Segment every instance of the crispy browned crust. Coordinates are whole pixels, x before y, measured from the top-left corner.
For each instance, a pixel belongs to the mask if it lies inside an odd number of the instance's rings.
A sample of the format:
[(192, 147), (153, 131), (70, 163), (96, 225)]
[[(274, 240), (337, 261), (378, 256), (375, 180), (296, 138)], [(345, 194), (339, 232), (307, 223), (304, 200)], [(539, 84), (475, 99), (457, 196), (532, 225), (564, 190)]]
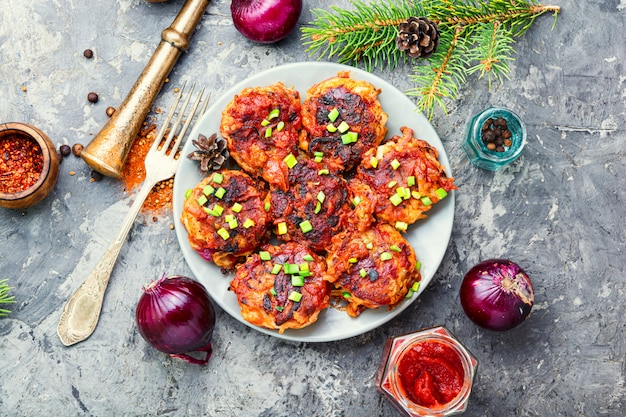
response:
[[(329, 306), (330, 298), (330, 285), (326, 277), (326, 267), (324, 259), (313, 252), (305, 246), (294, 242), (290, 242), (278, 246), (266, 244), (261, 247), (262, 251), (270, 252), (271, 260), (262, 260), (258, 252), (247, 257), (245, 262), (237, 265), (235, 276), (231, 282), (229, 289), (236, 294), (243, 318), (251, 324), (270, 329), (277, 329), (281, 334), (287, 329), (299, 329), (315, 323), (320, 313)], [(291, 275), (284, 272), (284, 263), (301, 265), (306, 263), (311, 275), (304, 278), (304, 286), (293, 286)], [(299, 292), (302, 296), (299, 302), (291, 301), (288, 296), (294, 291)], [(272, 270), (277, 264), (282, 266), (280, 272), (272, 274)], [(307, 256), (311, 256), (314, 261), (307, 261)]]
[[(277, 238), (282, 241), (296, 241), (306, 245), (318, 253), (325, 251), (330, 244), (333, 236), (345, 228), (354, 214), (348, 196), (346, 180), (341, 176), (331, 171), (324, 171), (326, 165), (307, 158), (299, 158), (297, 164), (289, 170), (289, 188), (285, 191), (272, 187), (267, 195), (266, 200), (270, 208), (270, 216), (273, 220), (274, 231), (279, 223), (285, 223), (287, 227), (287, 232), (283, 234), (277, 234)], [(309, 221), (313, 229), (305, 232), (301, 229), (301, 224), (305, 221)]]
[[(349, 182), (350, 196), (363, 202), (356, 208), (358, 215), (364, 219), (371, 219), (371, 214), (378, 220), (394, 224), (399, 221), (409, 224), (426, 217), (426, 213), (440, 200), (436, 190), (442, 188), (447, 192), (457, 189), (453, 178), (447, 176), (443, 167), (439, 162), (437, 150), (425, 141), (413, 138), (413, 130), (407, 127), (401, 127), (402, 136), (395, 136), (376, 148), (365, 153), (361, 164), (357, 167), (356, 174)], [(394, 206), (391, 197), (398, 192), (398, 187), (407, 187), (410, 191), (411, 197), (402, 199), (400, 204)], [(409, 187), (407, 179), (411, 176), (415, 178), (415, 185)], [(433, 204), (425, 204), (421, 197), (428, 197)], [(397, 161), (399, 165), (394, 168), (393, 161)], [(373, 157), (376, 162), (373, 167)]]
[[(368, 149), (375, 148), (384, 138), (387, 132), (386, 123), (389, 117), (383, 110), (377, 98), (381, 91), (368, 82), (350, 78), (349, 72), (340, 72), (337, 76), (318, 83), (310, 88), (302, 106), (302, 122), (304, 130), (300, 132), (299, 147), (311, 155), (315, 152), (323, 152), (328, 164), (340, 170), (349, 170), (358, 164), (362, 156)], [(334, 108), (339, 111), (339, 117), (333, 122), (336, 127), (343, 121), (347, 122), (351, 131), (358, 133), (358, 139), (355, 143), (343, 144), (340, 131), (329, 132), (327, 126), (330, 122), (328, 115)]]
[[(356, 318), (365, 308), (373, 309), (385, 306), (391, 308), (403, 300), (414, 283), (422, 279), (417, 266), (416, 256), (408, 241), (393, 227), (386, 223), (378, 223), (363, 232), (344, 232), (335, 237), (327, 255), (327, 270), (329, 279), (334, 285), (333, 295), (341, 297), (347, 302), (347, 313)], [(390, 255), (390, 259), (386, 260), (380, 256), (384, 253)]]
[[(279, 82), (269, 86), (263, 87), (246, 88), (229, 103), (222, 113), (220, 132), (227, 142), (230, 154), (240, 167), (252, 176), (262, 178), (270, 184), (282, 189), (286, 189), (288, 171), (284, 159), (288, 154), (293, 153), (297, 154), (298, 134), (301, 128), (301, 107), (299, 91), (286, 87)], [(273, 109), (279, 109), (279, 116), (268, 121), (271, 122), (264, 127), (263, 123)], [(271, 136), (265, 137), (267, 129), (271, 129)], [(281, 121), (284, 125), (280, 131), (277, 127)]]
[[(233, 269), (236, 262), (242, 261), (245, 256), (253, 252), (258, 246), (269, 238), (269, 219), (264, 207), (265, 190), (259, 189), (255, 182), (246, 173), (236, 170), (222, 170), (203, 179), (191, 192), (190, 196), (185, 200), (180, 220), (187, 231), (190, 246), (206, 259), (225, 269)], [(226, 192), (222, 197), (218, 198), (215, 193), (208, 195), (204, 194), (203, 190), (208, 184), (216, 190), (222, 187)], [(215, 208), (216, 204), (223, 208), (223, 212), (218, 216), (211, 214), (210, 210)], [(219, 228), (228, 231), (229, 238), (224, 239), (218, 232)], [(233, 228), (228, 220), (232, 215), (236, 220), (237, 226)], [(202, 195), (207, 201), (201, 206), (198, 200)], [(214, 180), (223, 175), (223, 180), (219, 183)], [(234, 209), (236, 202), (240, 205), (241, 209)], [(251, 220), (254, 224), (246, 224), (247, 219)]]

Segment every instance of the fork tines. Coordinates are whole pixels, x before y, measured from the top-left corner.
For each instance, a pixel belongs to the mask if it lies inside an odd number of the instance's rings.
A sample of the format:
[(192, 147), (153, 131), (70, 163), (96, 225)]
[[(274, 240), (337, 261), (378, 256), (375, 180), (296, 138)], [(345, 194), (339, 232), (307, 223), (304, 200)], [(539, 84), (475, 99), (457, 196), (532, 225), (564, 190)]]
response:
[[(175, 100), (169, 108), (167, 117), (158, 134), (154, 142), (153, 147), (163, 149), (178, 149), (182, 140), (185, 136), (189, 127), (204, 96), (205, 88), (203, 86), (198, 94), (195, 101), (192, 106), (190, 111), (185, 118), (185, 113), (189, 104), (195, 88), (195, 83), (191, 85), (190, 90), (185, 99), (182, 106), (178, 112), (175, 112), (184, 94), (187, 83), (187, 81), (184, 81), (177, 95)], [(202, 116), (206, 110), (209, 101), (207, 95), (199, 112), (198, 117)], [(184, 120), (181, 130), (177, 133), (179, 127)], [(176, 113), (177, 116), (174, 122), (170, 125)]]

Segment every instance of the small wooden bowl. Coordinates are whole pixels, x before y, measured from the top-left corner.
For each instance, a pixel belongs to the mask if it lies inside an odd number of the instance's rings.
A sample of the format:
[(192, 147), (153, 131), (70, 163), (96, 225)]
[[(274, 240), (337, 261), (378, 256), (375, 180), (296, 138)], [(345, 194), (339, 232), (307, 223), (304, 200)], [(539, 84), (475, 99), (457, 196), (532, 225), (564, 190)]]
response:
[(25, 123), (15, 122), (0, 124), (0, 139), (11, 137), (17, 137), (22, 140), (27, 139), (34, 141), (41, 150), (43, 158), (43, 168), (36, 182), (28, 188), (22, 191), (11, 193), (7, 193), (0, 189), (0, 207), (15, 209), (20, 209), (29, 207), (38, 203), (44, 199), (54, 187), (57, 181), (59, 172), (59, 157), (54, 145), (45, 133), (33, 126)]

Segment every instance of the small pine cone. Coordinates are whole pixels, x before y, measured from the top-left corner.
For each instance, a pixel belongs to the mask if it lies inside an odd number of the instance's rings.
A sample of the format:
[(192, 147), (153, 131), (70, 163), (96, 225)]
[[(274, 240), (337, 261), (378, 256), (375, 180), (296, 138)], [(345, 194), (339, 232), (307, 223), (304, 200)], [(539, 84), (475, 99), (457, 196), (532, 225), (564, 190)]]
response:
[(199, 167), (200, 171), (206, 174), (212, 171), (219, 170), (229, 157), (229, 152), (226, 141), (215, 133), (208, 138), (201, 134), (198, 136), (198, 140), (192, 140), (192, 142), (197, 149), (192, 152), (188, 155), (188, 158), (200, 162)]
[(427, 58), (434, 53), (439, 43), (440, 33), (436, 24), (425, 17), (410, 17), (409, 19), (398, 26), (398, 35), (396, 39), (397, 48), (401, 51), (405, 51), (407, 55), (413, 58)]

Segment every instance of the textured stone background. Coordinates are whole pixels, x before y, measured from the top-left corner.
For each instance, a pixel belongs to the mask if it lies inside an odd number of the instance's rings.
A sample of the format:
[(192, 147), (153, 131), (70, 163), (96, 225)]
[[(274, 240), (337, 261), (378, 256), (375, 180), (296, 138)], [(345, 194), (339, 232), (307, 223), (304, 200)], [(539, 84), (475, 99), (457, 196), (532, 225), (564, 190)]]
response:
[[(384, 340), (391, 336), (433, 325), (447, 325), (481, 361), (467, 416), (622, 416), (626, 407), (626, 351), (625, 282), (626, 216), (625, 55), (625, 0), (559, 1), (562, 13), (554, 29), (552, 17), (543, 15), (515, 45), (517, 53), (509, 80), (488, 89), (486, 82), (471, 76), (447, 114), (437, 113), (432, 121), (446, 148), (457, 183), (455, 222), (449, 249), (435, 277), (420, 299), (393, 321), (371, 332), (340, 342), (316, 344), (293, 343), (266, 336), (243, 325), (220, 310), (214, 338), (214, 354), (207, 368), (200, 368), (171, 359), (149, 347), (138, 334), (133, 317), (141, 285), (165, 272), (190, 274), (167, 217), (137, 221), (121, 254), (109, 287), (98, 328), (88, 341), (66, 349), (57, 338), (56, 327), (62, 305), (98, 260), (132, 200), (115, 179), (89, 183), (90, 169), (77, 157), (64, 160), (56, 189), (43, 203), (23, 211), (0, 210), (0, 275), (11, 279), (17, 301), (11, 316), (0, 320), (0, 415), (5, 416), (396, 416), (395, 410), (374, 389), (374, 378)], [(0, 122), (27, 121), (46, 131), (56, 145), (88, 142), (106, 122), (105, 107), (119, 105), (158, 44), (161, 31), (171, 23), (184, 0), (151, 5), (141, 0), (4, 0), (0, 12)], [(179, 62), (154, 106), (166, 108), (172, 98), (171, 90), (182, 78), (196, 78), (209, 85), (214, 97), (253, 73), (284, 63), (309, 60), (296, 32), (277, 45), (256, 45), (240, 37), (231, 24), (228, 0), (212, 0), (188, 51)], [(488, 257), (508, 257), (523, 265), (534, 281), (537, 302), (528, 321), (508, 333), (494, 333), (479, 329), (466, 318), (457, 299), (462, 275), (475, 263)], [(496, 174), (472, 168), (460, 146), (466, 119), (489, 105), (506, 105), (520, 114), (528, 127), (528, 143), (521, 160)], [(375, 71), (403, 91), (410, 88), (407, 66), (391, 71)], [(301, 25), (312, 20), (311, 8), (328, 7), (327, 1), (306, 0)], [(89, 90), (101, 94), (96, 106), (85, 100)], [(95, 59), (85, 60), (81, 54), (86, 47), (95, 50)], [(348, 0), (337, 0), (339, 7), (350, 7)]]

